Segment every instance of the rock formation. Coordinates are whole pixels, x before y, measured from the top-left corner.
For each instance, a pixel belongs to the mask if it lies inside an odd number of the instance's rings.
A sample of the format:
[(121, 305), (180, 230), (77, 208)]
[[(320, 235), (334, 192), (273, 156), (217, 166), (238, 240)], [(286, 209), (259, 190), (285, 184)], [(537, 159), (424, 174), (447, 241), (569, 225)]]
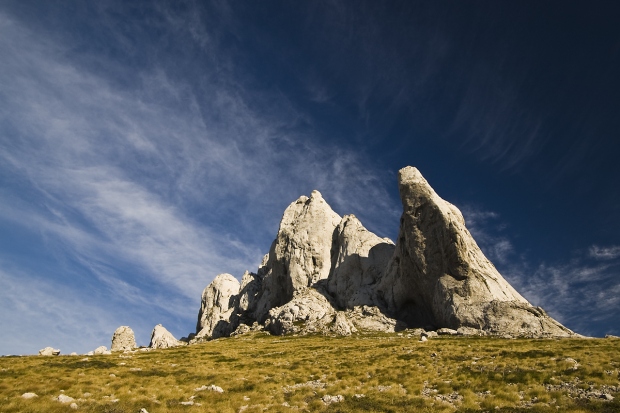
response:
[(570, 336), (575, 334), (546, 315), (542, 309), (532, 306), (508, 284), (482, 252), (467, 229), (462, 215), (457, 208), (439, 197), (416, 168), (408, 167), (399, 170), (399, 187), (403, 208), (397, 245), (388, 239), (379, 237), (367, 230), (355, 216), (347, 215), (342, 218), (332, 210), (317, 190), (308, 197), (302, 196), (285, 210), (276, 238), (256, 273), (245, 272), (241, 284), (230, 274), (221, 274), (204, 290), (197, 328), (197, 335), (210, 338), (256, 330), (257, 322), (274, 334), (313, 333), (348, 335), (358, 330), (393, 331), (405, 328), (421, 327), (465, 334), (490, 334), (518, 336)]
[(155, 349), (168, 348), (181, 346), (187, 344), (183, 342), (178, 340), (165, 328), (160, 324), (156, 325), (152, 332), (151, 339), (149, 347)]
[(107, 348), (106, 346), (100, 346), (93, 351), (93, 355), (110, 355), (111, 353)]
[(230, 319), (235, 307), (240, 288), (240, 283), (235, 277), (229, 274), (219, 274), (211, 284), (204, 289), (201, 302), (201, 308), (198, 317), (196, 332), (196, 337), (207, 337), (216, 338), (222, 336), (228, 336), (237, 327), (232, 325)]
[(135, 340), (135, 336), (133, 331), (130, 327), (126, 326), (119, 326), (115, 331), (112, 338), (111, 351), (126, 351), (135, 349), (137, 346)]
[(55, 349), (51, 347), (46, 347), (43, 349), (39, 350), (39, 355), (42, 356), (57, 356), (60, 354), (60, 350), (59, 349)]
[(464, 218), (457, 208), (439, 197), (416, 168), (407, 167), (399, 170), (399, 187), (403, 208), (399, 236), (395, 252), (378, 289), (387, 306), (387, 311), (406, 323), (417, 327), (430, 326), (457, 329), (461, 327), (471, 327), (491, 332), (539, 336), (543, 335), (564, 336), (573, 333), (548, 316), (542, 309), (531, 306), (513, 287), (508, 284), (482, 252), (465, 226)]

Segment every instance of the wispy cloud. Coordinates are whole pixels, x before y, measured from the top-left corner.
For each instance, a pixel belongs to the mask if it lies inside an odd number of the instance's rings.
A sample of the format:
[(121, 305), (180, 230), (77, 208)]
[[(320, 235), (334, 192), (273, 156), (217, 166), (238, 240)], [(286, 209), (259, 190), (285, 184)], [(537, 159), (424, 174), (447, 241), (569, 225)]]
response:
[(602, 247), (594, 245), (589, 248), (589, 256), (596, 259), (601, 260), (612, 260), (620, 257), (620, 246), (613, 245), (615, 246)]
[[(190, 84), (162, 65), (133, 73), (131, 67), (109, 74), (102, 69), (94, 74), (70, 51), (72, 44), (54, 42), (0, 12), (0, 51), (4, 57), (0, 63), (0, 120), (7, 132), (0, 137), (0, 171), (6, 182), (4, 201), (0, 207), (0, 218), (29, 229), (32, 235), (47, 238), (57, 254), (77, 263), (96, 279), (101, 290), (137, 305), (156, 307), (157, 311), (193, 324), (201, 289), (219, 272), (230, 272), (240, 276), (245, 268), (255, 269), (274, 235), (283, 209), (300, 195), (318, 188), (338, 212), (359, 214), (370, 228), (379, 229), (398, 225), (398, 203), (384, 189), (393, 177), (388, 171), (378, 171), (362, 156), (346, 148), (338, 148), (313, 135), (307, 118), (282, 96), (262, 91), (247, 92), (238, 67), (204, 67), (203, 77)], [(228, 60), (215, 39), (198, 30), (205, 24), (194, 23), (178, 30), (188, 30), (201, 49)], [(77, 288), (78, 278), (57, 276), (58, 288)], [(116, 76), (125, 74), (139, 82), (128, 88), (120, 87)], [(66, 311), (81, 311), (60, 299), (52, 305), (67, 306)], [(131, 42), (122, 44), (125, 51), (131, 51)], [(19, 282), (13, 277), (9, 282), (17, 288)], [(41, 299), (52, 304), (53, 295)], [(12, 257), (4, 253), (1, 259), (10, 261)]]

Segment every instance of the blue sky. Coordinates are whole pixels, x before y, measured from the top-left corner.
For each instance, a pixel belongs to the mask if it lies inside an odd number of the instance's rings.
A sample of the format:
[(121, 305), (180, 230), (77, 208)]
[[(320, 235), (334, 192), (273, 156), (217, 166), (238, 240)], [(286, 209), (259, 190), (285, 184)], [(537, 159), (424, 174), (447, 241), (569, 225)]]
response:
[(317, 188), (339, 214), (355, 213), (372, 232), (395, 239), (401, 210), (396, 181), (397, 170), (407, 165), (417, 166), (441, 196), (459, 207), (480, 246), (503, 274), (526, 298), (582, 335), (620, 334), (620, 203), (618, 158), (620, 142), (620, 49), (619, 8), (604, 2), (594, 9), (586, 2), (337, 2), (237, 2), (7, 1), (0, 2), (0, 329), (4, 332), (0, 354), (29, 354), (49, 345), (66, 352), (85, 352), (109, 343), (116, 326), (129, 325), (136, 331), (138, 344), (147, 345), (152, 327), (160, 322), (179, 338), (194, 329), (202, 289), (220, 272), (241, 276), (245, 269), (255, 270), (274, 237), (282, 213), (290, 202)]

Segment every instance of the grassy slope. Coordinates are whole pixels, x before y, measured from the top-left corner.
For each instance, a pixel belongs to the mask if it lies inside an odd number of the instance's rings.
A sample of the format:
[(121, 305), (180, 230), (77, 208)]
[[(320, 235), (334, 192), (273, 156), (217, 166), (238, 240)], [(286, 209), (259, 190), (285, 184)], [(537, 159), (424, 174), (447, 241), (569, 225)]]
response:
[[(341, 338), (317, 336), (295, 337), (275, 337), (259, 333), (235, 338), (222, 339), (199, 345), (174, 349), (90, 357), (78, 356), (0, 358), (0, 412), (68, 412), (71, 408), (51, 399), (62, 393), (78, 399), (79, 411), (108, 412), (139, 412), (142, 407), (151, 412), (212, 412), (308, 411), (348, 412), (353, 411), (398, 412), (402, 411), (449, 412), (455, 411), (604, 412), (620, 412), (620, 393), (612, 392), (614, 401), (569, 397), (579, 388), (600, 389), (604, 386), (620, 386), (620, 339), (509, 340), (486, 338), (442, 337), (422, 343), (402, 335), (374, 334)], [(544, 385), (558, 385), (564, 382), (573, 382), (573, 390), (548, 391)], [(344, 402), (324, 405), (321, 396), (344, 395)], [(222, 387), (226, 392), (193, 391), (198, 387), (212, 384)], [(28, 400), (19, 397), (26, 392), (38, 393), (39, 397)], [(202, 406), (184, 406), (191, 396)], [(568, 356), (579, 362), (578, 368), (572, 361), (564, 361)], [(361, 399), (354, 394), (365, 394)]]

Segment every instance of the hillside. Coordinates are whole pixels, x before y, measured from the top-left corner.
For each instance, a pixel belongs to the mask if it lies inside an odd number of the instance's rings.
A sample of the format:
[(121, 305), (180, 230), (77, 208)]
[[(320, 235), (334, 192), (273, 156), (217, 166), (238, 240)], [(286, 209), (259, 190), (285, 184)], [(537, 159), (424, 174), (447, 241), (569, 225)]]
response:
[[(194, 345), (162, 350), (146, 349), (100, 356), (16, 357), (0, 357), (0, 412), (71, 412), (70, 404), (54, 400), (61, 394), (72, 398), (81, 412), (137, 413), (144, 409), (149, 412), (288, 412), (292, 411), (369, 412), (403, 412), (410, 411), (443, 412), (461, 411), (526, 412), (620, 412), (620, 339), (502, 339), (494, 337), (472, 337), (440, 336), (423, 342), (408, 329), (400, 333), (372, 333), (341, 337), (317, 335), (275, 337), (261, 331)], [(21, 396), (28, 391), (38, 396), (27, 400)], [(222, 393), (210, 389), (211, 384), (222, 388)]]

